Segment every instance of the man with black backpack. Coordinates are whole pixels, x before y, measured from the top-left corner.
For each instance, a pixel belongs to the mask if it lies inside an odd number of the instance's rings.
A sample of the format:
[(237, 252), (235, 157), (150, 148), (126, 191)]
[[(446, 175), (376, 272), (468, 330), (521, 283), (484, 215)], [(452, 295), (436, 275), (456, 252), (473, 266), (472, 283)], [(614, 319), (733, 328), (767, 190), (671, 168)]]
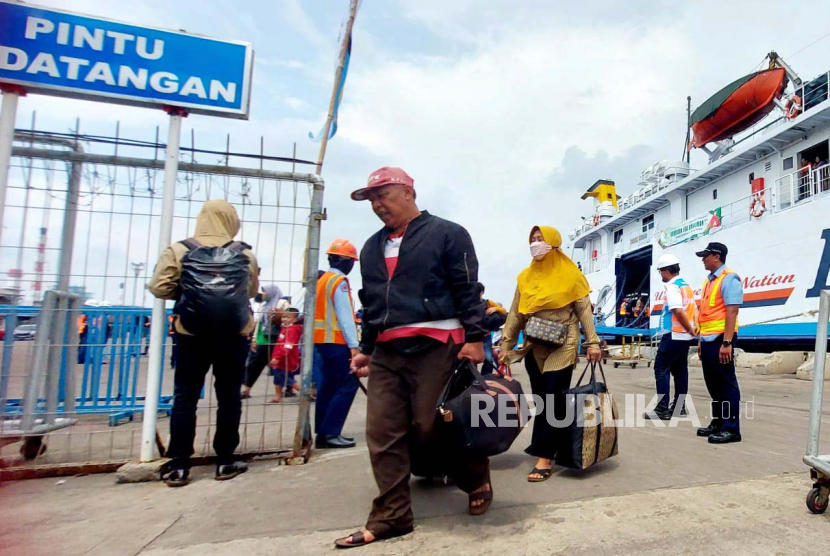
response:
[(196, 427), (196, 411), (208, 370), (212, 367), (218, 408), (213, 446), (217, 456), (216, 480), (229, 480), (248, 470), (244, 463), (235, 462), (233, 454), (239, 442), (239, 425), (241, 414), (240, 388), (242, 384), (247, 352), (247, 338), (256, 326), (248, 301), (259, 291), (257, 262), (249, 246), (233, 239), (240, 229), (240, 221), (233, 206), (222, 200), (211, 200), (204, 204), (198, 216), (193, 237), (170, 245), (161, 254), (148, 288), (158, 299), (176, 299), (174, 327), (178, 338), (178, 352), (174, 380), (174, 398), (171, 416), (170, 444), (167, 452), (171, 460), (163, 477), (168, 486), (176, 487), (188, 484)]

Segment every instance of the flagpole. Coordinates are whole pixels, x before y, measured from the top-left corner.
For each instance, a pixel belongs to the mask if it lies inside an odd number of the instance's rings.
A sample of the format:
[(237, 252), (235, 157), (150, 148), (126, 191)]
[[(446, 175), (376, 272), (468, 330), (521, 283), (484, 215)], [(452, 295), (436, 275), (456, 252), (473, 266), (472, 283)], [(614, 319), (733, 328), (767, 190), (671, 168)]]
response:
[(345, 60), (349, 47), (354, 21), (356, 16), (358, 0), (350, 0), (350, 13), (345, 35), (341, 48), (340, 56), (333, 89), (328, 113), (323, 131), (324, 131), (319, 152), (315, 174), (320, 175), (322, 171), (322, 167), (325, 155), (336, 104), (342, 73), (344, 69)]

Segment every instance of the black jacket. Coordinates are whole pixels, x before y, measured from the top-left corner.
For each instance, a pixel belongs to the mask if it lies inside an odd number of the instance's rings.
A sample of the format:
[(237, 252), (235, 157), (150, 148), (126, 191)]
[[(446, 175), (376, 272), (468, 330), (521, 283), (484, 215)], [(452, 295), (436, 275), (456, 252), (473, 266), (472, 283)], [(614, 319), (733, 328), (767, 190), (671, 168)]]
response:
[(376, 339), (381, 332), (393, 327), (427, 321), (458, 318), (464, 327), (466, 342), (481, 342), (486, 332), (482, 325), (485, 309), (484, 303), (480, 298), (480, 286), (478, 282), (478, 263), (471, 237), (463, 227), (423, 211), (421, 215), (410, 222), (401, 244), (396, 270), (390, 281), (384, 255), (384, 243), (393, 230), (385, 227), (368, 239), (360, 254), (362, 285), (359, 296), (364, 308), (364, 326), (360, 348), (363, 353), (372, 353)]

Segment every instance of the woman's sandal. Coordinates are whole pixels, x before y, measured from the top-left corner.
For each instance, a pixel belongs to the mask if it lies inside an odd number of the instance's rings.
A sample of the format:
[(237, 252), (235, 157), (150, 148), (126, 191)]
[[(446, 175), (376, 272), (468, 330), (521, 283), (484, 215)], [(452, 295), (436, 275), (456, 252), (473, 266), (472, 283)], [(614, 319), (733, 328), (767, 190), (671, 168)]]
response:
[[(533, 483), (542, 482), (547, 480), (552, 474), (552, 468), (542, 469), (534, 467), (528, 476), (527, 481)], [(532, 477), (530, 476), (535, 474), (541, 476), (538, 478)]]
[[(390, 531), (381, 536), (375, 536), (374, 540), (368, 541), (364, 538), (363, 531), (359, 530), (345, 537), (335, 540), (335, 547), (343, 549), (365, 546), (374, 542), (399, 537), (411, 533), (414, 528), (404, 529), (405, 530)], [(348, 542), (351, 537), (352, 542)]]
[[(490, 489), (485, 491), (470, 493), (469, 496), (469, 511), (470, 515), (477, 516), (483, 515), (487, 511), (491, 504), (493, 499), (493, 493), (492, 484), (490, 484)], [(473, 502), (480, 500), (484, 501), (480, 504), (473, 507)]]

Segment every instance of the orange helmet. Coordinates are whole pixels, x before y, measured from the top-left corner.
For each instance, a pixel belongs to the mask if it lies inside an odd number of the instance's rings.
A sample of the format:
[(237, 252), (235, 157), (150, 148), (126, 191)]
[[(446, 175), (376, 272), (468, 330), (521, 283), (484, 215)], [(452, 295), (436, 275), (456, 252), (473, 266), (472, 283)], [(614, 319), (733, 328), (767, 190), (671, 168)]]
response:
[(350, 242), (344, 239), (335, 239), (329, 247), (325, 254), (340, 256), (350, 258), (355, 260), (359, 260), (356, 247)]

